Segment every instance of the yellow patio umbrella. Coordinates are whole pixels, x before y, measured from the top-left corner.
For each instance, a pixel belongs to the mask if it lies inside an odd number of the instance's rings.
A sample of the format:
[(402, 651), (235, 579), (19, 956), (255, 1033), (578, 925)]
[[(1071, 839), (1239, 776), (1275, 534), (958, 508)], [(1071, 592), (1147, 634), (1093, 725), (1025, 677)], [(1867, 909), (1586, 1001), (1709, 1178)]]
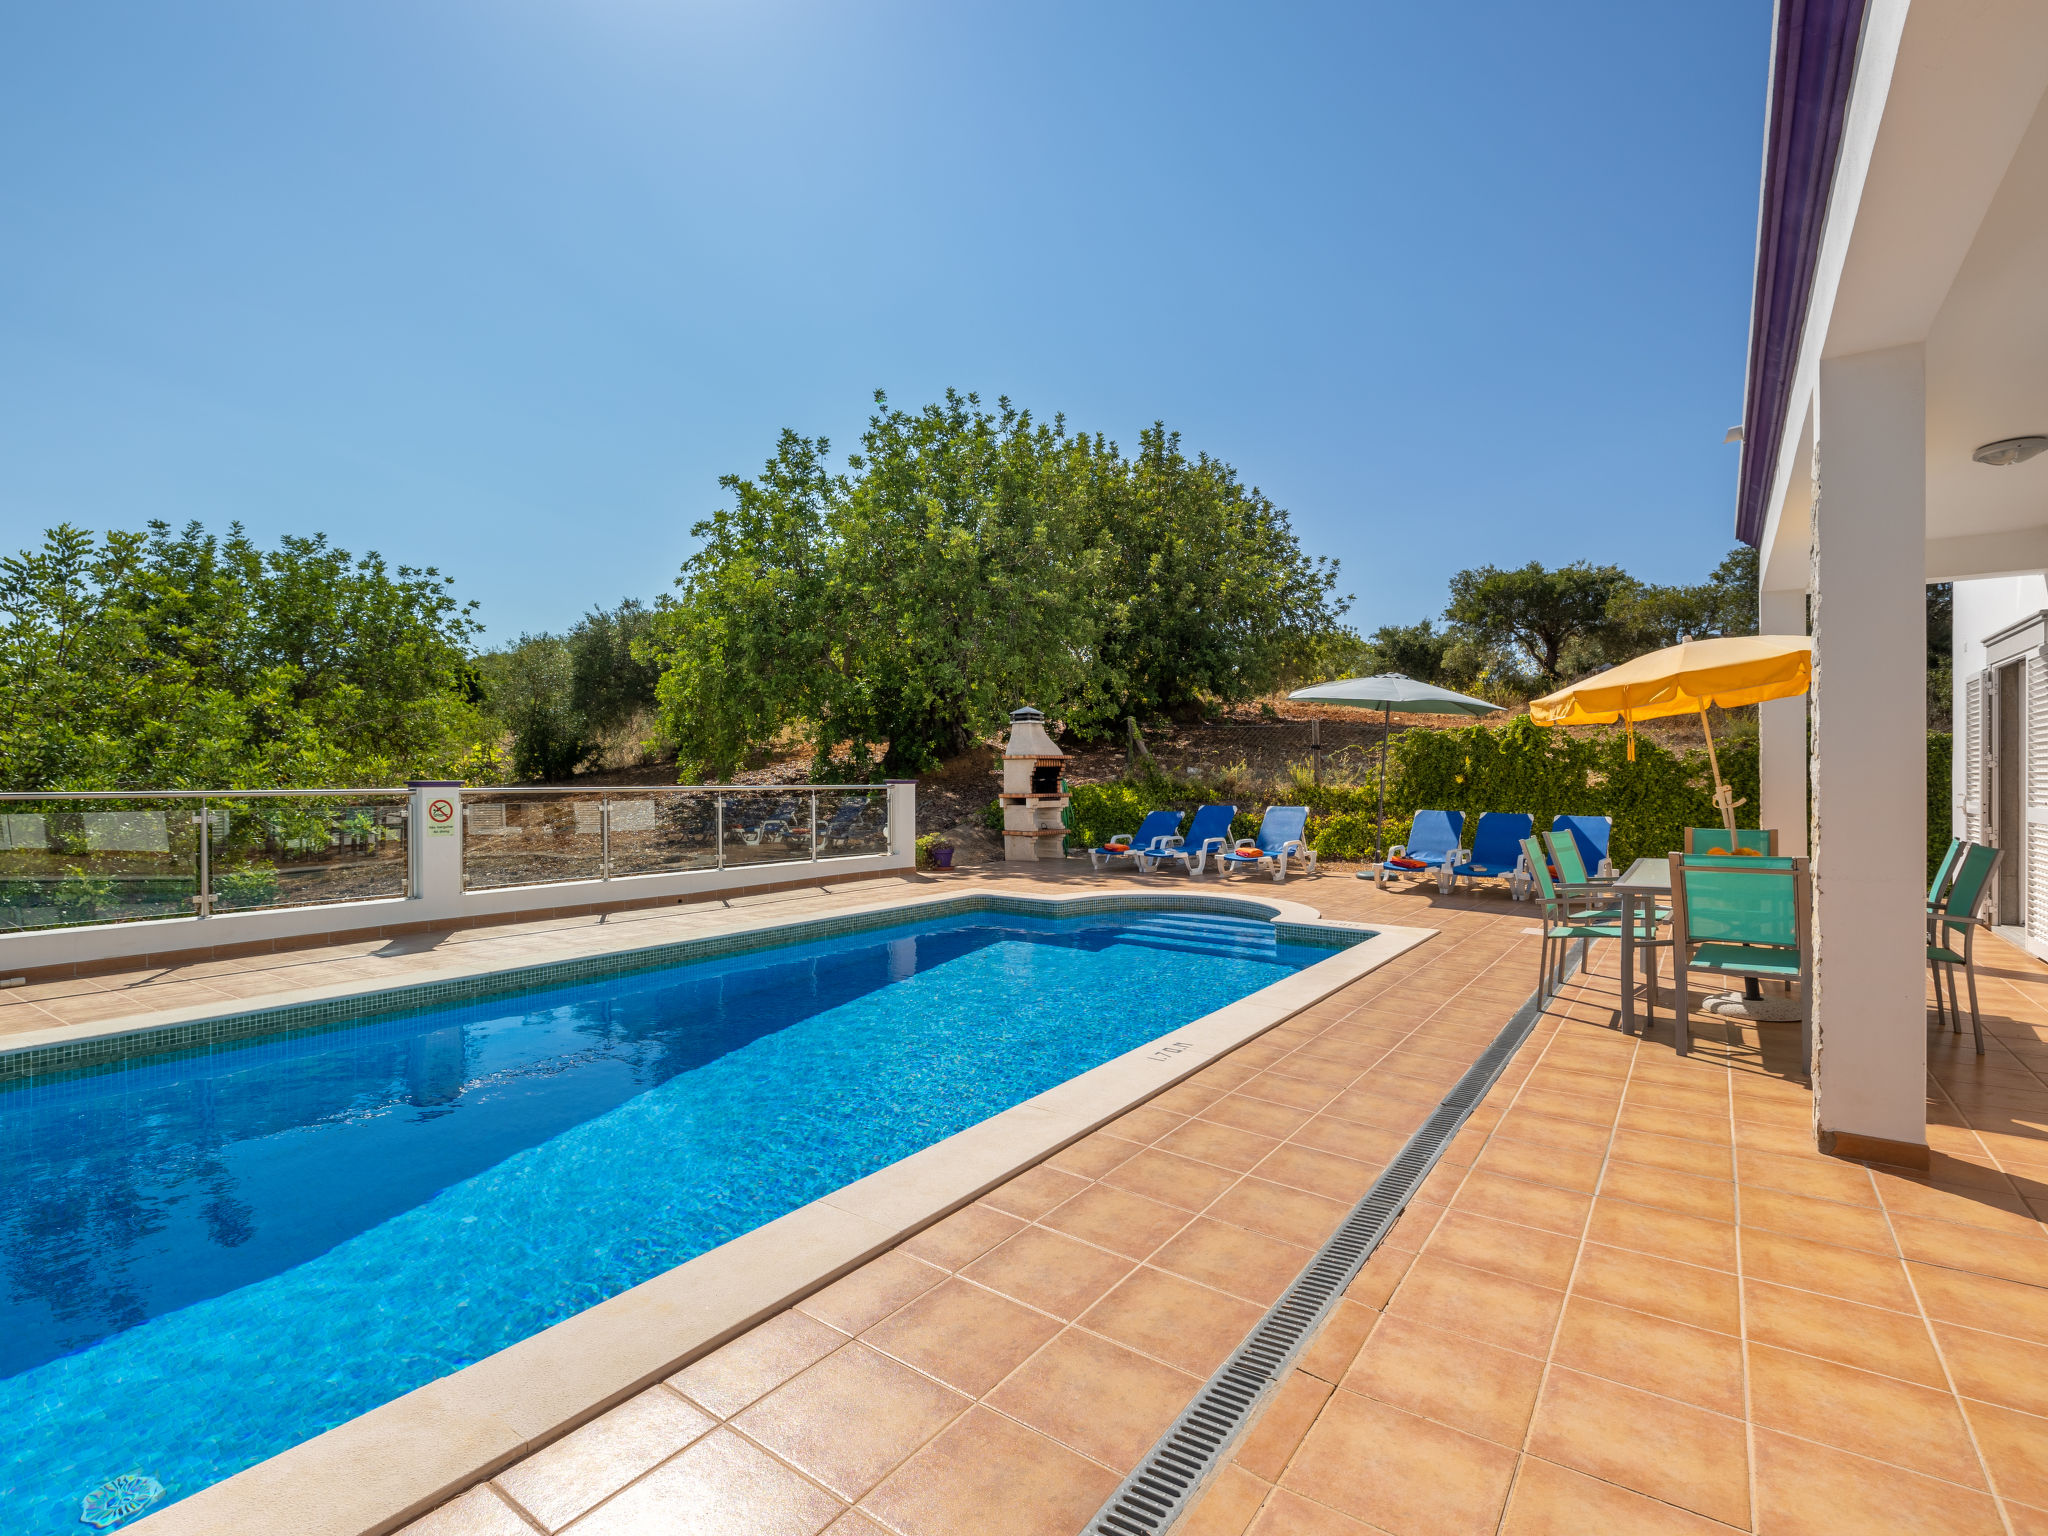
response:
[(1738, 636), (1686, 641), (1615, 666), (1531, 703), (1531, 719), (1544, 726), (1625, 722), (1629, 725), (1629, 757), (1634, 758), (1633, 728), (1636, 721), (1699, 712), (1715, 779), (1714, 799), (1732, 840), (1735, 830), (1733, 792), (1722, 782), (1705, 710), (1711, 705), (1729, 708), (1804, 694), (1811, 684), (1812, 640), (1802, 636)]

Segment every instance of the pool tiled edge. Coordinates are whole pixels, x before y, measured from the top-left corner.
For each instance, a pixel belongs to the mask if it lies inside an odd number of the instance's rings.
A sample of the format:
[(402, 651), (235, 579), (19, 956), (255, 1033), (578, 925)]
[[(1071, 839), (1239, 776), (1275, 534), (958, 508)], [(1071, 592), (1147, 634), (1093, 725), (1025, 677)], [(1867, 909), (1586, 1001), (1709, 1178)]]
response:
[(825, 916), (751, 925), (726, 932), (521, 967), (481, 967), (463, 974), (381, 988), (336, 987), (301, 1001), (227, 1013), (201, 1008), (46, 1031), (0, 1050), (0, 1082), (105, 1065), (138, 1056), (204, 1049), (268, 1034), (359, 1023), (367, 1017), (532, 992), (629, 973), (813, 941), (938, 916), (984, 911), (1043, 917), (1091, 916), (1120, 911), (1166, 909), (1270, 919), (1280, 942), (1337, 949), (1357, 944), (1378, 931), (1362, 925), (1323, 921), (1312, 908), (1288, 901), (1182, 892), (1122, 892), (1072, 896), (1028, 896), (978, 891), (892, 901)]
[[(1261, 909), (1259, 915), (1350, 939), (1329, 958), (1138, 1048), (447, 1377), (429, 1384), (151, 1516), (134, 1528), (155, 1536), (238, 1536), (289, 1528), (306, 1536), (380, 1536), (563, 1435), (1293, 1016), (1435, 936), (1434, 928), (1321, 926), (1310, 908), (1265, 900), (1207, 898), (1205, 910)], [(918, 917), (941, 911), (1005, 909), (1057, 915), (1167, 905), (1187, 908), (1190, 897), (993, 898), (977, 894), (908, 904)]]

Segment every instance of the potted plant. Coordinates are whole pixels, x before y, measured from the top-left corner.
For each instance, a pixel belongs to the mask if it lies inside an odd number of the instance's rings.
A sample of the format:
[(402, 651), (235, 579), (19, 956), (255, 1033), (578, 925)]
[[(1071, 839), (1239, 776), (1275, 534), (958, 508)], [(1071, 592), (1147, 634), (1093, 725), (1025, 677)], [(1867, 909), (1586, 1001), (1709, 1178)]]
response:
[(955, 848), (942, 834), (930, 833), (916, 839), (918, 862), (921, 866), (939, 869), (950, 869)]

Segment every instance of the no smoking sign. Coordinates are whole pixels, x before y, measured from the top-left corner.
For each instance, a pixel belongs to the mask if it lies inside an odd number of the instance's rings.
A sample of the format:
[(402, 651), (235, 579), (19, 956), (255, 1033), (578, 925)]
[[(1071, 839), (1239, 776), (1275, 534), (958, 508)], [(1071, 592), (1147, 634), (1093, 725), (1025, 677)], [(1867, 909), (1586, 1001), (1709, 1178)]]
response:
[(437, 797), (429, 802), (426, 809), (427, 826), (426, 831), (428, 836), (453, 836), (455, 832), (455, 808), (451, 799)]

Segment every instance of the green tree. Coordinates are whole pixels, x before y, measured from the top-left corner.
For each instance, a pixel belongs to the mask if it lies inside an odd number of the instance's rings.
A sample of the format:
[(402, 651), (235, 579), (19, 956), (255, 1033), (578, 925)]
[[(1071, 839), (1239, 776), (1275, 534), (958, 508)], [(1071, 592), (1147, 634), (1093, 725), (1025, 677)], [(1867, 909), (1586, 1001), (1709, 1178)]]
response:
[(1560, 680), (1562, 655), (1574, 641), (1595, 641), (1610, 631), (1609, 604), (1631, 581), (1620, 568), (1579, 562), (1552, 570), (1533, 561), (1522, 568), (1503, 570), (1490, 565), (1459, 572), (1451, 579), (1450, 600), (1444, 615), (1480, 642), (1517, 648), (1532, 664), (1539, 683), (1550, 687)]
[(570, 668), (569, 704), (588, 735), (600, 736), (620, 730), (655, 707), (659, 665), (644, 653), (644, 642), (652, 636), (652, 612), (641, 601), (626, 597), (614, 610), (592, 609), (567, 634)]
[(1108, 556), (1106, 619), (1099, 659), (1109, 690), (1107, 717), (1187, 715), (1209, 700), (1236, 701), (1270, 692), (1286, 678), (1309, 668), (1334, 636), (1349, 599), (1335, 599), (1336, 565), (1302, 552), (1286, 513), (1256, 489), (1244, 487), (1231, 467), (1202, 454), (1191, 460), (1181, 452), (1178, 435), (1157, 423), (1142, 433), (1137, 457), (1121, 471), (1097, 452), (1085, 537)]
[(862, 771), (879, 756), (887, 772), (920, 772), (1000, 727), (1008, 710), (1028, 699), (1077, 730), (1099, 729), (1124, 715), (1190, 710), (1207, 698), (1246, 698), (1317, 662), (1337, 636), (1333, 567), (1302, 555), (1282, 512), (1216, 460), (1187, 457), (1163, 425), (1148, 430), (1133, 461), (1104, 438), (1037, 421), (1005, 400), (987, 412), (974, 396), (951, 393), (914, 414), (879, 406), (844, 474), (829, 471), (827, 443), (787, 431), (760, 476), (723, 480), (732, 501), (694, 529), (702, 542), (638, 653), (659, 663), (662, 724), (689, 770), (723, 778), (762, 745), (793, 728), (809, 738), (821, 771), (835, 759)]
[(522, 635), (516, 643), (480, 658), (479, 667), (490, 713), (510, 739), (511, 776), (524, 781), (567, 779), (587, 760), (594, 746), (574, 702), (574, 662), (570, 644), (558, 635)]
[(274, 550), (261, 550), (235, 525), (224, 538), (155, 521), (145, 533), (116, 532), (100, 540), (68, 525), (49, 531), (42, 546), (0, 561), (0, 782), (10, 789), (168, 787), (290, 787), (381, 782), (455, 772), (475, 751), (483, 726), (468, 648), (475, 632), (472, 611), (449, 594), (450, 580), (432, 569), (390, 568), (374, 552), (359, 559), (317, 537), (285, 537)]

